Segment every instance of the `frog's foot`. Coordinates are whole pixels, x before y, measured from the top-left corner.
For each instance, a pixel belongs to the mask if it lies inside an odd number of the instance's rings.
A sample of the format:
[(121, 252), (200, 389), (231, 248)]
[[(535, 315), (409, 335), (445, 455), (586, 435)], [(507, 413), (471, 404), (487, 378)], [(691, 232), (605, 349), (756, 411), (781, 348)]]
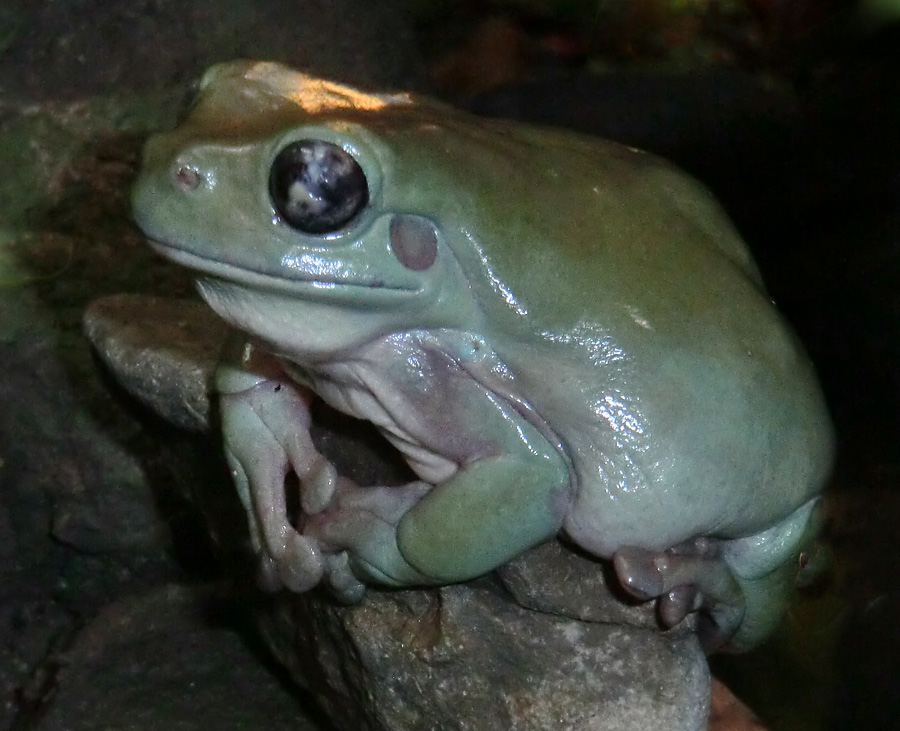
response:
[(679, 623), (690, 613), (700, 610), (713, 621), (700, 624), (698, 631), (707, 646), (719, 644), (737, 629), (744, 613), (744, 602), (741, 588), (722, 559), (718, 557), (715, 545), (703, 537), (693, 541), (659, 552), (633, 547), (622, 548), (612, 557), (616, 573), (624, 589), (637, 598), (645, 600), (658, 599), (657, 609), (660, 621), (667, 629)]
[(326, 567), (325, 571), (327, 583), (336, 597), (340, 600), (349, 604), (361, 601), (365, 594), (367, 588), (354, 574), (350, 565), (349, 555), (345, 550), (338, 553), (324, 553)]
[[(248, 515), (251, 541), (254, 550), (260, 557), (260, 580), (266, 589), (275, 590), (283, 586), (295, 592), (307, 591), (320, 582), (325, 574), (326, 566), (316, 539), (302, 534), (290, 507), (299, 504), (301, 513), (314, 513), (327, 507), (333, 499), (337, 481), (336, 469), (314, 448), (309, 434), (311, 394), (290, 384), (271, 380), (263, 380), (240, 391), (221, 394), (220, 399), (226, 455), (238, 493)], [(288, 494), (297, 485), (286, 479), (291, 472), (297, 476), (300, 495)]]
[(274, 591), (283, 586), (295, 592), (307, 591), (320, 582), (324, 575), (325, 567), (319, 546), (314, 539), (303, 535), (289, 521), (284, 485), (285, 481), (286, 467), (283, 460), (261, 460), (253, 465), (249, 475), (244, 471), (244, 467), (229, 455), (234, 479), (240, 486), (243, 482), (249, 505), (249, 522), (252, 547), (259, 557), (259, 579), (264, 588)]

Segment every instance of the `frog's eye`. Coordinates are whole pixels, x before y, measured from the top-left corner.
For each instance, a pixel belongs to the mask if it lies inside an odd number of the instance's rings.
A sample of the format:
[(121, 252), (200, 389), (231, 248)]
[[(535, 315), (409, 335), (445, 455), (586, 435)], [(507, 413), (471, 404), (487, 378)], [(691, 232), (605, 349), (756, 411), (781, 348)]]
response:
[(339, 146), (319, 140), (301, 140), (289, 144), (280, 151), (272, 163), (269, 179), (269, 194), (276, 211), (288, 225), (305, 233), (320, 234), (336, 232), (352, 221), (368, 202), (369, 194), (365, 174), (355, 159)]

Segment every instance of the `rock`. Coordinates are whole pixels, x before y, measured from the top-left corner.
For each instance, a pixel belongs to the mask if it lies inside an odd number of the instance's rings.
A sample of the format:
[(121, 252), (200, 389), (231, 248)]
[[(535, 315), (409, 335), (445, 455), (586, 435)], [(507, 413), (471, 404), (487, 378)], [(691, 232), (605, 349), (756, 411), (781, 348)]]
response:
[[(530, 610), (517, 605), (496, 583), (486, 580), (422, 591), (370, 591), (363, 603), (344, 608), (313, 594), (283, 599), (271, 613), (262, 615), (261, 627), (269, 645), (300, 683), (318, 699), (334, 727), (342, 731), (416, 731), (423, 729), (497, 731), (589, 731), (596, 728), (612, 731), (696, 731), (706, 728), (709, 677), (704, 657), (694, 634), (684, 630), (666, 633), (625, 624), (579, 620), (559, 614)], [(572, 568), (564, 565), (588, 560), (561, 549), (556, 551), (557, 566), (564, 572)], [(533, 554), (525, 554), (517, 563), (528, 564)], [(546, 556), (536, 562), (547, 566)]]
[(191, 431), (207, 431), (210, 427), (210, 379), (227, 333), (225, 324), (200, 302), (138, 295), (113, 295), (95, 301), (86, 309), (83, 322), (85, 334), (92, 343), (101, 359), (113, 370), (117, 379), (128, 392), (169, 422)]
[(0, 729), (5, 729), (16, 710), (18, 688), (54, 645), (68, 634), (82, 611), (94, 611), (122, 588), (163, 575), (171, 577), (179, 570), (171, 556), (171, 539), (167, 525), (138, 462), (84, 408), (85, 385), (76, 391), (59, 359), (57, 339), (48, 332), (48, 324), (32, 311), (26, 319), (12, 323), (34, 304), (26, 292), (0, 289), (0, 429), (0, 634)]
[(33, 671), (52, 650), (62, 644), (71, 636), (75, 623), (73, 616), (56, 602), (47, 601), (21, 585), (25, 582), (10, 582), (7, 577), (2, 577), (4, 598), (0, 603), (0, 628), (4, 641), (0, 648), (0, 722), (0, 729), (11, 729), (21, 700), (23, 686), (29, 678), (35, 680)]
[(564, 548), (561, 542), (550, 542), (534, 549), (522, 557), (517, 558), (496, 571), (500, 582), (521, 606), (540, 612), (556, 614), (588, 622), (615, 623), (656, 630), (659, 626), (653, 602), (639, 603), (622, 592), (609, 565), (574, 548)]
[[(341, 607), (320, 591), (302, 595), (284, 594), (260, 606), (257, 614), (267, 645), (300, 684), (312, 693), (338, 730), (417, 731), (423, 728), (540, 731), (606, 729), (610, 731), (696, 731), (705, 727), (710, 681), (705, 658), (689, 622), (665, 633), (659, 630), (652, 604), (637, 605), (617, 597), (606, 584), (603, 563), (552, 541), (514, 560), (491, 578), (437, 589), (405, 591), (370, 590), (362, 604)], [(208, 326), (209, 315), (190, 302), (161, 302), (148, 297), (118, 296), (94, 303), (86, 312), (85, 327), (102, 359), (128, 390), (165, 418), (197, 428), (204, 426), (206, 387), (221, 331)], [(316, 444), (339, 468), (363, 484), (382, 484), (403, 479), (392, 450), (385, 442), (375, 442), (355, 421), (326, 412), (325, 425), (317, 427)]]
[(3, 481), (9, 484), (0, 497), (9, 512), (21, 551), (32, 559), (48, 548), (40, 545), (50, 533), (63, 542), (86, 551), (152, 549), (163, 545), (165, 528), (153, 506), (152, 495), (146, 490), (145, 479), (132, 458), (105, 434), (99, 425), (80, 409), (78, 399), (70, 389), (51, 338), (38, 332), (16, 338), (15, 347), (0, 341), (0, 368), (5, 376), (0, 383), (0, 456)]
[(214, 594), (171, 585), (110, 605), (77, 635), (69, 650), (56, 653), (25, 692), (28, 702), (15, 727), (24, 731), (85, 731), (106, 728), (128, 731), (216, 729), (220, 731), (315, 731), (318, 727), (304, 711), (300, 700), (289, 692), (278, 677), (269, 671), (233, 628), (215, 618), (218, 612), (228, 612)]

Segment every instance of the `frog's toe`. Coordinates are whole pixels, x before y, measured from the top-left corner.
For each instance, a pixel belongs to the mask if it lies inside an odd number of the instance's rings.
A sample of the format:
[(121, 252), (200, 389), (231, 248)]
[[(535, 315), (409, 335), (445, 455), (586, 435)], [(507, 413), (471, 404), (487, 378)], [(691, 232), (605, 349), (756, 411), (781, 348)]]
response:
[(658, 611), (661, 623), (668, 628), (673, 627), (681, 622), (691, 613), (701, 608), (702, 602), (702, 596), (695, 585), (680, 585), (659, 598)]
[(277, 566), (277, 575), (283, 585), (288, 589), (298, 593), (308, 591), (320, 582), (324, 574), (324, 565), (320, 551), (315, 541), (290, 529), (285, 538), (283, 553), (275, 559)]
[(366, 591), (365, 584), (359, 581), (352, 571), (350, 565), (349, 557), (346, 551), (335, 554), (325, 554), (325, 560), (327, 581), (336, 597), (341, 601), (348, 603), (355, 603), (362, 600)]
[(400, 486), (375, 486), (359, 487), (349, 480), (339, 476), (334, 498), (330, 507), (336, 511), (342, 511), (348, 514), (356, 513), (367, 515), (395, 526), (404, 515), (413, 507), (434, 487), (426, 482), (416, 481)]
[(324, 511), (330, 506), (334, 498), (338, 481), (338, 474), (333, 464), (324, 458), (320, 458), (306, 475), (302, 476), (300, 480), (300, 497), (302, 510), (305, 514), (310, 515)]
[(399, 549), (397, 537), (397, 524), (431, 487), (423, 483), (411, 483), (405, 486), (360, 488), (340, 479), (336, 498), (329, 509), (306, 517), (302, 532), (317, 543), (325, 555), (327, 580), (335, 590), (339, 598), (348, 601), (358, 601), (364, 593), (360, 581), (399, 586), (417, 585), (434, 582), (408, 563)]
[(659, 596), (665, 592), (665, 574), (660, 563), (665, 561), (665, 555), (651, 552), (643, 549), (631, 547), (624, 547), (613, 556), (613, 562), (617, 576), (623, 588), (634, 597), (643, 600), (647, 600)]

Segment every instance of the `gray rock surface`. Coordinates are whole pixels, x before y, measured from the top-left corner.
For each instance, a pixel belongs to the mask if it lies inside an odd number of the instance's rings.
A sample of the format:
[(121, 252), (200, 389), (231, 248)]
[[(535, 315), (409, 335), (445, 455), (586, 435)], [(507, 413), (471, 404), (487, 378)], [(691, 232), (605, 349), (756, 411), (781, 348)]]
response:
[[(312, 594), (284, 600), (272, 612), (262, 615), (261, 625), (268, 644), (298, 681), (318, 698), (333, 725), (341, 731), (419, 731), (426, 728), (447, 731), (696, 731), (706, 728), (709, 687), (708, 668), (694, 633), (685, 630), (667, 633), (632, 625), (579, 620), (559, 614), (529, 610), (518, 605), (494, 582), (486, 580), (425, 591), (370, 591), (364, 603), (343, 608)], [(567, 564), (594, 563), (550, 543), (536, 562), (566, 571)], [(525, 554), (517, 563), (529, 564), (533, 555)], [(539, 583), (528, 588), (537, 595), (543, 589)]]
[(79, 635), (70, 647), (53, 655), (43, 671), (24, 692), (34, 709), (43, 707), (42, 696), (53, 697), (42, 713), (22, 714), (32, 731), (95, 731), (100, 728), (121, 731), (193, 731), (229, 729), (236, 731), (318, 731), (318, 727), (303, 709), (300, 699), (276, 678), (235, 629), (214, 620), (222, 602), (212, 591), (192, 590), (170, 585), (108, 605)]
[[(341, 607), (320, 591), (298, 596), (284, 594), (258, 607), (258, 619), (268, 647), (289, 669), (293, 677), (317, 699), (333, 726), (341, 731), (419, 731), (423, 729), (497, 731), (592, 731), (697, 731), (705, 727), (708, 708), (709, 676), (705, 658), (690, 624), (663, 634), (658, 628), (652, 604), (634, 605), (614, 595), (606, 583), (604, 564), (553, 541), (518, 558), (487, 579), (438, 589), (402, 591), (370, 590), (362, 604)], [(185, 333), (216, 332), (205, 325), (208, 315), (191, 303), (159, 303), (145, 296), (120, 296), (96, 301), (86, 312), (86, 328), (101, 358), (128, 388), (163, 416), (200, 399), (210, 378), (208, 353), (219, 351), (211, 340), (182, 337)], [(353, 441), (352, 424), (340, 419), (318, 432), (320, 448), (364, 484), (380, 484), (375, 475), (391, 471), (386, 445), (367, 454)], [(153, 347), (154, 337), (169, 338)], [(186, 421), (202, 424), (193, 414)]]
[[(113, 595), (148, 582), (174, 578), (180, 571), (171, 556), (171, 528), (137, 459), (105, 431), (103, 425), (84, 406), (85, 389), (75, 389), (59, 357), (56, 337), (32, 309), (27, 330), (19, 331), (14, 319), (36, 303), (22, 291), (0, 291), (0, 451), (0, 695), (0, 728), (7, 728), (17, 714), (19, 689), (52, 649), (69, 640), (82, 617), (95, 611)], [(132, 436), (126, 427), (119, 432), (125, 441)]]
[[(613, 623), (654, 630), (659, 627), (653, 603), (639, 603), (623, 594), (609, 564), (589, 556), (576, 548), (563, 549), (561, 542), (552, 542), (536, 548), (527, 554), (527, 560), (515, 559), (497, 570), (498, 579), (519, 605), (540, 612), (555, 614), (588, 622)], [(694, 630), (692, 622), (696, 617), (689, 617), (680, 631)]]
[(116, 378), (129, 393), (154, 410), (165, 420), (185, 429), (202, 432), (210, 430), (210, 379), (228, 330), (222, 321), (202, 302), (135, 295), (113, 295), (95, 301), (86, 309), (83, 322), (86, 335), (103, 361), (114, 370)]

